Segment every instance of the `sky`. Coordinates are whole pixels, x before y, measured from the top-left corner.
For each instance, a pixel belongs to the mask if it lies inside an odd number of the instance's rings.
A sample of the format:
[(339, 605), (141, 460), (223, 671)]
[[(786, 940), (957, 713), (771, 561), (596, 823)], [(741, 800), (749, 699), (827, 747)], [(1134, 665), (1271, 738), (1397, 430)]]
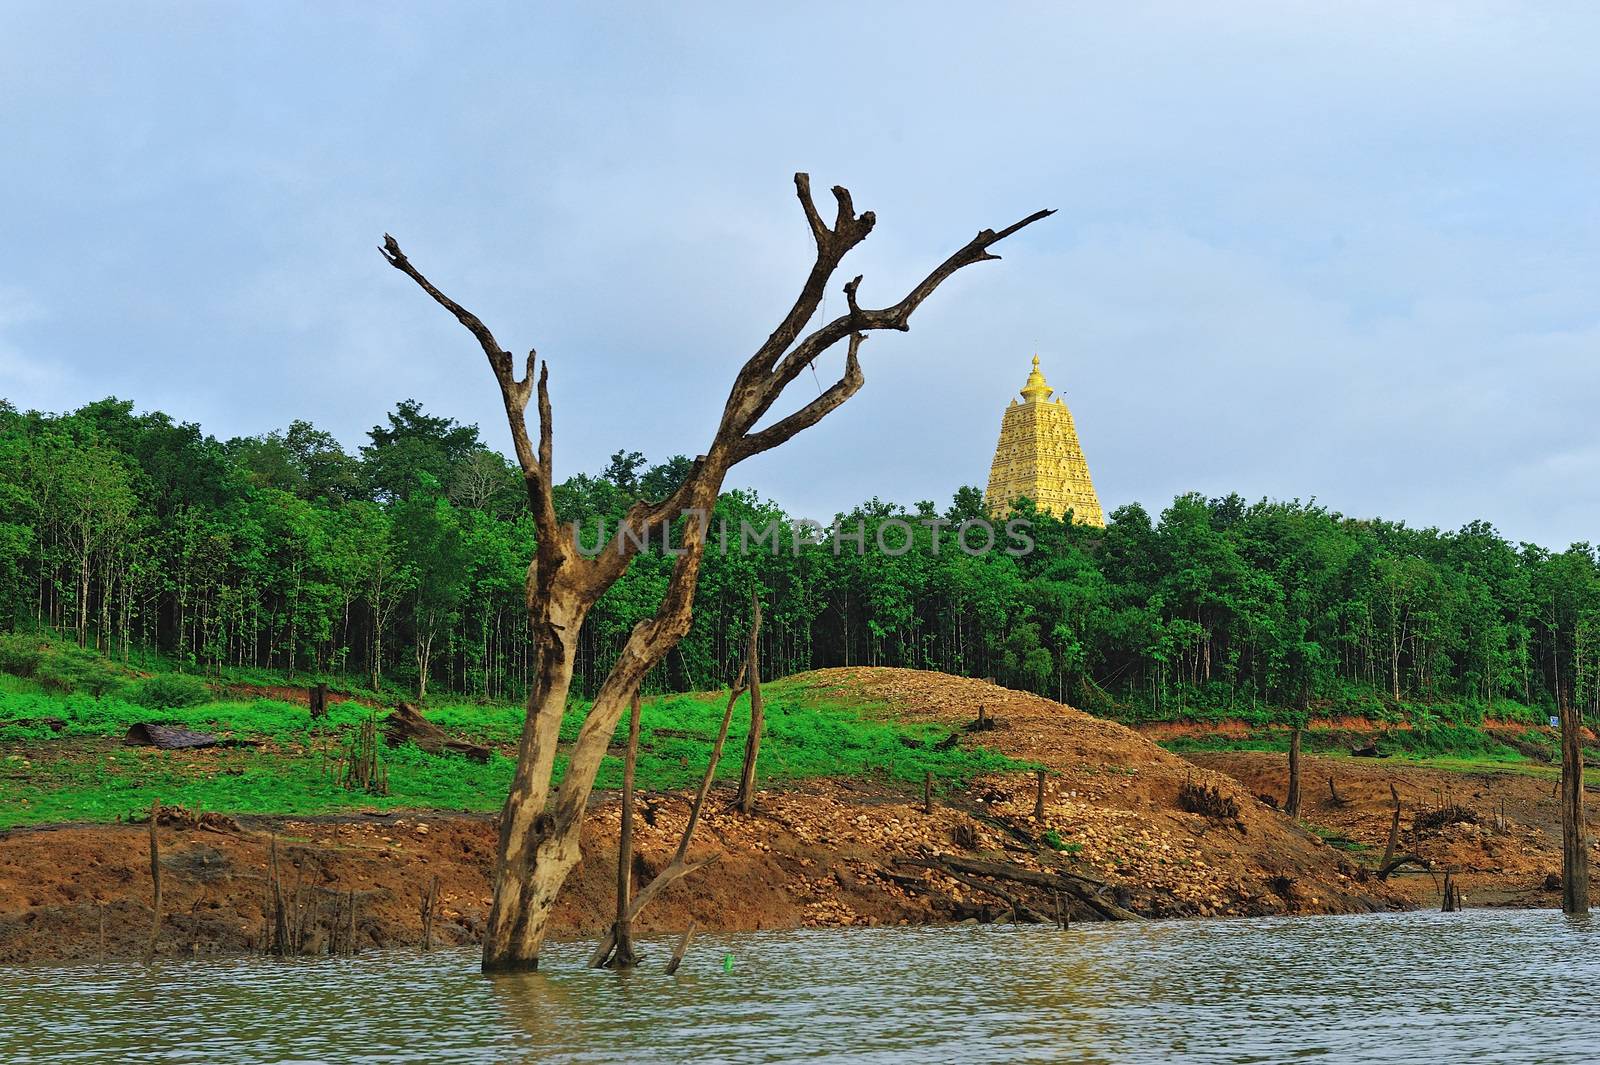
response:
[[(1600, 6), (1562, 3), (862, 4), (72, 4), (0, 1), (0, 395), (23, 409), (64, 410), (113, 394), (229, 437), (267, 432), (304, 417), (354, 448), (400, 399), (479, 425), (494, 446), (509, 444), (496, 388), (471, 336), (381, 259), (375, 246), (391, 231), (422, 271), (483, 318), (513, 352), (535, 347), (550, 361), (558, 477), (600, 470), (619, 447), (660, 459), (706, 448), (734, 373), (786, 310), (811, 264), (811, 239), (793, 195), (792, 173), (847, 186), (878, 228), (846, 262), (825, 310), (843, 310), (838, 284), (861, 272), (863, 304), (887, 305), (972, 234), (1047, 207), (1059, 210), (941, 288), (902, 334), (875, 334), (862, 349), (866, 387), (824, 422), (728, 478), (819, 521), (874, 495), (908, 505), (985, 482), (1004, 406), (1022, 385), (1033, 353), (1072, 410), (1104, 505), (1162, 509), (1181, 491), (1316, 501), (1341, 513), (1451, 529), (1484, 518), (1511, 538), (1555, 546), (1600, 539), (1600, 441), (1593, 429), (1600, 374)], [(839, 374), (841, 351), (791, 386), (782, 410), (798, 407)]]

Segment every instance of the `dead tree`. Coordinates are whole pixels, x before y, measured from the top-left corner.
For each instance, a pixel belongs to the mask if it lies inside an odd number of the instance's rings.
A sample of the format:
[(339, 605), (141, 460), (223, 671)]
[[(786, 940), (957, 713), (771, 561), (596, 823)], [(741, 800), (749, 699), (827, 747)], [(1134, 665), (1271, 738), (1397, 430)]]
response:
[[(932, 270), (897, 302), (877, 309), (859, 304), (860, 275), (844, 284), (845, 312), (807, 331), (844, 256), (868, 237), (876, 221), (872, 212), (857, 214), (848, 190), (835, 186), (836, 217), (830, 225), (815, 206), (807, 174), (795, 175), (797, 197), (815, 242), (815, 259), (792, 307), (736, 374), (708, 448), (695, 458), (680, 486), (663, 500), (635, 502), (609, 541), (594, 555), (578, 551), (575, 530), (558, 522), (554, 501), (553, 422), (548, 386), (549, 363), (529, 350), (520, 378), (513, 358), (482, 320), (441, 291), (415, 267), (392, 236), (386, 235), (381, 249), (387, 261), (457, 319), (479, 342), (498, 384), (533, 517), (536, 546), (525, 584), (533, 667), (517, 766), (500, 821), (493, 897), (481, 962), (485, 972), (536, 968), (553, 905), (568, 875), (580, 859), (579, 840), (585, 806), (610, 737), (644, 677), (663, 660), (689, 630), (711, 511), (731, 467), (771, 449), (822, 420), (859, 390), (864, 380), (858, 356), (868, 333), (883, 330), (906, 331), (915, 310), (949, 277), (971, 264), (998, 258), (990, 249), (1000, 241), (1053, 212), (1040, 210), (1001, 230), (984, 229)], [(558, 788), (551, 779), (583, 620), (598, 598), (624, 574), (634, 557), (685, 517), (667, 588), (654, 615), (634, 626), (597, 692), (573, 744)], [(757, 429), (788, 387), (823, 354), (846, 343), (843, 373), (834, 384), (796, 410)], [(531, 435), (525, 411), (536, 400), (538, 435)]]
[[(754, 812), (756, 785), (756, 771), (764, 722), (764, 709), (760, 686), (760, 671), (758, 641), (752, 638), (749, 643), (746, 666), (746, 675), (750, 697), (750, 729), (747, 737), (739, 789), (734, 803), (746, 817)], [(761, 609), (758, 595), (752, 590), (752, 631), (760, 631)]]
[(1300, 813), (1300, 760), (1301, 730), (1297, 727), (1292, 733), (1289, 751), (1288, 768), (1289, 772), (1288, 789), (1283, 811), (1291, 818), (1298, 818)]
[(1581, 718), (1575, 703), (1558, 696), (1562, 743), (1561, 800), (1562, 822), (1562, 910), (1568, 914), (1586, 914), (1588, 909), (1589, 880), (1587, 843), (1583, 814), (1583, 796), (1581, 740)]

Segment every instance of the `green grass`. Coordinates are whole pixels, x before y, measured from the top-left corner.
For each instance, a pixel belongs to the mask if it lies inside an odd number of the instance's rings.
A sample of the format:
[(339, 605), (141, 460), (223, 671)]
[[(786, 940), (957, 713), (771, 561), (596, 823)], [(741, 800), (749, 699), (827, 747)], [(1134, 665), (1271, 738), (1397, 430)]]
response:
[[(1476, 766), (1543, 765), (1479, 727), (1466, 725), (1436, 724), (1430, 727), (1387, 730), (1374, 738), (1378, 751), (1387, 757), (1439, 765), (1456, 764)], [(1252, 729), (1245, 736), (1213, 734), (1174, 737), (1160, 741), (1160, 745), (1177, 754), (1245, 751), (1287, 753), (1291, 732), (1286, 726), (1275, 729)], [(1308, 753), (1332, 757), (1350, 757), (1350, 748), (1374, 739), (1371, 735), (1338, 730), (1309, 730), (1302, 733), (1302, 749)], [(1530, 729), (1519, 738), (1531, 747), (1553, 748), (1554, 737)]]
[(1370, 850), (1368, 845), (1352, 839), (1335, 830), (1308, 823), (1306, 826), (1329, 846), (1354, 854), (1361, 854)]
[[(142, 748), (112, 750), (86, 757), (46, 758), (33, 762), (25, 784), (0, 786), (0, 828), (25, 824), (76, 821), (102, 822), (128, 818), (148, 809), (152, 800), (197, 811), (307, 815), (357, 809), (411, 808), (493, 810), (502, 802), (514, 768), (510, 759), (496, 755), (487, 766), (474, 765), (457, 756), (433, 757), (410, 747), (384, 753), (392, 794), (381, 797), (348, 792), (334, 784), (317, 759), (298, 754), (237, 748), (199, 752), (166, 752)], [(7, 770), (19, 764), (8, 759)]]
[[(351, 733), (373, 710), (351, 701), (333, 702), (326, 719), (313, 725), (306, 707), (270, 699), (211, 699), (193, 706), (152, 708), (132, 701), (141, 691), (137, 682), (103, 695), (50, 692), (33, 680), (0, 673), (0, 827), (63, 821), (109, 821), (137, 814), (156, 800), (200, 811), (304, 815), (364, 809), (416, 808), (491, 811), (502, 804), (514, 769), (513, 755), (524, 717), (521, 706), (455, 704), (426, 708), (425, 716), (447, 730), (496, 749), (485, 766), (455, 755), (433, 756), (410, 747), (381, 750), (390, 793), (382, 797), (347, 791), (337, 784), (330, 768)], [(1031, 768), (987, 749), (936, 748), (951, 732), (936, 725), (896, 723), (884, 708), (843, 693), (821, 693), (790, 681), (766, 685), (766, 720), (759, 777), (767, 784), (827, 777), (871, 778), (894, 786), (919, 787), (928, 772), (945, 787), (983, 775)], [(699, 783), (726, 703), (725, 693), (648, 698), (642, 711), (638, 783), (645, 790), (686, 788)], [(262, 746), (173, 751), (121, 747), (121, 739), (135, 722), (153, 722), (213, 733), (222, 738), (256, 741)], [(717, 775), (722, 781), (737, 777), (748, 725), (748, 698), (737, 706)], [(596, 785), (610, 789), (621, 784), (622, 759), (609, 754), (602, 762)], [(574, 703), (563, 719), (561, 734), (568, 743), (575, 738), (588, 706)], [(613, 744), (625, 741), (626, 721), (619, 722)]]

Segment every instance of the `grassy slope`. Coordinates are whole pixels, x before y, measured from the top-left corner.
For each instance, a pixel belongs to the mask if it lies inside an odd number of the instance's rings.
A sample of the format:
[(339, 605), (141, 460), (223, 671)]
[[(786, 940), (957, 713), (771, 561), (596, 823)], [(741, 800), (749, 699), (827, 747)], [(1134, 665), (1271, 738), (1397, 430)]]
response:
[[(440, 726), (498, 749), (486, 766), (406, 749), (384, 751), (389, 795), (373, 796), (345, 791), (333, 780), (340, 753), (369, 710), (354, 702), (335, 702), (328, 720), (314, 729), (304, 707), (268, 699), (214, 699), (186, 708), (153, 709), (140, 703), (140, 672), (160, 671), (167, 663), (145, 658), (132, 669), (59, 639), (10, 636), (0, 642), (27, 651), (21, 666), (0, 645), (0, 827), (55, 821), (107, 821), (147, 808), (151, 800), (231, 813), (312, 813), (371, 808), (497, 809), (508, 785), (522, 716), (521, 706), (446, 703), (425, 711)], [(761, 770), (766, 782), (833, 776), (872, 776), (915, 786), (928, 771), (943, 781), (960, 781), (980, 773), (1022, 768), (992, 752), (933, 749), (945, 734), (936, 727), (895, 724), (881, 705), (837, 693), (823, 695), (780, 681), (767, 685), (768, 709)], [(1481, 728), (1482, 710), (1451, 706), (1368, 714), (1378, 725), (1398, 725), (1377, 740), (1383, 753), (1443, 768), (1514, 767), (1540, 773), (1544, 759), (1527, 756), (1555, 746), (1553, 736), (1530, 726), (1514, 736)], [(644, 789), (682, 788), (698, 783), (726, 698), (713, 694), (661, 696), (644, 704), (639, 780)], [(1189, 709), (1179, 719), (1195, 723), (1195, 733), (1162, 740), (1174, 752), (1287, 749), (1287, 713), (1266, 708), (1232, 716), (1249, 730), (1205, 733), (1210, 719), (1229, 720), (1229, 712)], [(166, 752), (120, 746), (127, 726), (149, 720), (265, 742), (259, 747)], [(743, 700), (735, 715), (719, 780), (737, 775), (749, 709)], [(1310, 725), (1307, 751), (1347, 754), (1353, 735)], [(282, 685), (283, 676), (260, 670), (226, 675), (220, 684)], [(620, 784), (620, 759), (606, 758), (598, 786)], [(1497, 704), (1495, 718), (1518, 721), (1534, 712)], [(583, 705), (568, 712), (562, 737), (574, 738)], [(1154, 715), (1132, 714), (1134, 725)]]
[[(193, 706), (153, 709), (130, 700), (140, 694), (138, 681), (101, 695), (47, 690), (39, 680), (0, 673), (0, 827), (61, 821), (110, 821), (147, 809), (153, 799), (199, 811), (306, 814), (375, 808), (428, 808), (487, 811), (499, 808), (509, 784), (523, 711), (516, 705), (441, 705), (427, 709), (426, 716), (450, 731), (496, 748), (486, 766), (456, 756), (432, 756), (410, 747), (382, 750), (389, 791), (385, 797), (347, 791), (335, 781), (335, 765), (357, 727), (372, 711), (354, 702), (334, 702), (326, 721), (313, 726), (305, 707), (268, 699), (206, 701)], [(780, 680), (767, 685), (761, 776), (768, 782), (832, 776), (867, 777), (919, 786), (926, 772), (947, 783), (1024, 766), (990, 751), (935, 748), (949, 732), (937, 726), (893, 723), (880, 705), (807, 691)], [(700, 778), (726, 702), (725, 693), (664, 696), (644, 702), (638, 780), (644, 790), (692, 787)], [(174, 725), (262, 743), (258, 746), (171, 752), (121, 746), (128, 725), (141, 721)], [(737, 777), (748, 720), (748, 700), (743, 698), (735, 713), (718, 779)], [(601, 767), (599, 787), (620, 785), (621, 758), (608, 756)], [(574, 738), (586, 706), (574, 705), (563, 722), (563, 739)], [(82, 652), (51, 647), (46, 655), (77, 656)]]

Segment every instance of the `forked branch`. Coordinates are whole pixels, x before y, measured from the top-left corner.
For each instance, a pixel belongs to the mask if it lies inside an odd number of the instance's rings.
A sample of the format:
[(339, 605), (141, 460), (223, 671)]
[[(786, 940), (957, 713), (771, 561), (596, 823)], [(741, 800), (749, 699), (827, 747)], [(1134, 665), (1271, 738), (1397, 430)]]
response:
[(779, 446), (801, 431), (814, 425), (856, 393), (865, 382), (858, 359), (859, 348), (866, 338), (862, 333), (851, 334), (843, 376), (826, 390), (799, 410), (762, 430), (743, 436), (734, 447), (733, 463)]
[(536, 517), (541, 517), (548, 508), (553, 529), (554, 517), (548, 481), (550, 427), (548, 398), (546, 392), (547, 364), (540, 369), (539, 380), (540, 447), (536, 453), (528, 435), (526, 409), (533, 392), (537, 353), (531, 348), (526, 357), (523, 376), (519, 379), (514, 372), (513, 355), (503, 348), (483, 321), (440, 290), (412, 264), (392, 235), (386, 234), (379, 250), (390, 264), (408, 276), (433, 299), (452, 314), (478, 341), (487, 357), (500, 388), (517, 459), (523, 472)]

